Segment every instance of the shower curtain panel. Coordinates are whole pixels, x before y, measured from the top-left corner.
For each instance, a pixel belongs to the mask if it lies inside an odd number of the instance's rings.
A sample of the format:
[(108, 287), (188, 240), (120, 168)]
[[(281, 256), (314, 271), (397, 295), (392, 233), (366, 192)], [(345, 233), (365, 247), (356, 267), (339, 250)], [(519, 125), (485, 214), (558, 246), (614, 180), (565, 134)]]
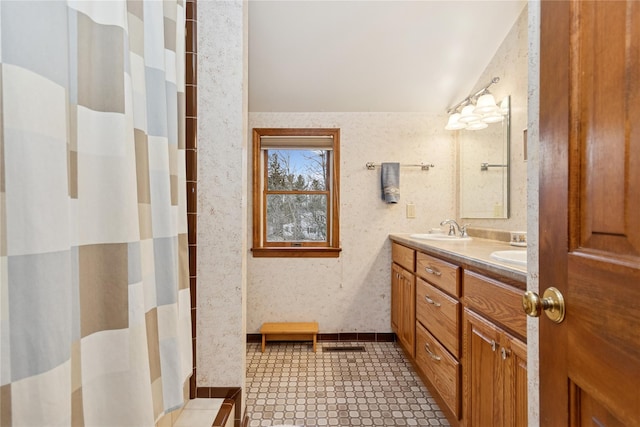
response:
[(192, 367), (185, 181), (184, 120), (184, 6), (181, 1), (0, 1), (0, 144), (0, 265), (1, 269), (0, 332), (0, 426), (152, 426), (164, 414), (182, 405)]

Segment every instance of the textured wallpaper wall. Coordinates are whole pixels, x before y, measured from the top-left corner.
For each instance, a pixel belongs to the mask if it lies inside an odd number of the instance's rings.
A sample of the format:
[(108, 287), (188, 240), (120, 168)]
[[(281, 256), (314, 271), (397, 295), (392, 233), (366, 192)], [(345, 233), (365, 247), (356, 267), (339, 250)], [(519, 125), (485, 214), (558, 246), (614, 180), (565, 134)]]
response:
[(240, 386), (244, 383), (246, 338), (244, 317), (246, 282), (246, 176), (247, 76), (246, 72), (247, 50), (247, 2), (236, 0), (215, 2), (205, 1), (198, 2), (198, 182), (197, 261), (197, 387), (211, 386), (224, 387)]
[[(389, 317), (390, 246), (387, 234), (394, 232), (424, 232), (455, 213), (455, 160), (454, 139), (450, 133), (443, 130), (443, 117), (401, 113), (249, 113), (249, 127), (337, 127), (341, 129), (341, 256), (336, 259), (253, 258), (249, 255), (247, 284), (247, 333), (256, 333), (263, 321), (319, 321), (321, 333), (350, 332), (390, 332)], [(397, 161), (403, 164), (432, 163), (436, 166), (427, 172), (417, 168), (400, 168), (400, 204), (385, 204), (380, 197), (380, 170), (367, 170), (364, 163), (369, 162)], [(409, 201), (416, 206), (416, 219), (406, 219), (406, 205)]]

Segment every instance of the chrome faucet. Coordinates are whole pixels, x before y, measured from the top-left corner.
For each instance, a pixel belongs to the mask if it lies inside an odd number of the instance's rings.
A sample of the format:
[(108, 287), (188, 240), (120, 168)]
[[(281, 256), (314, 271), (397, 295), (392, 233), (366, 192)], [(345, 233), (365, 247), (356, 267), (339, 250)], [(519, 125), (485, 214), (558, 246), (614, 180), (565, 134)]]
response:
[(461, 227), (455, 220), (451, 219), (445, 219), (447, 220), (443, 220), (440, 224), (441, 226), (449, 224), (449, 230), (448, 235), (453, 236), (457, 235), (456, 230), (456, 228), (459, 233), (460, 238), (467, 237), (468, 237), (467, 230), (467, 226), (468, 228), (469, 224), (465, 224)]

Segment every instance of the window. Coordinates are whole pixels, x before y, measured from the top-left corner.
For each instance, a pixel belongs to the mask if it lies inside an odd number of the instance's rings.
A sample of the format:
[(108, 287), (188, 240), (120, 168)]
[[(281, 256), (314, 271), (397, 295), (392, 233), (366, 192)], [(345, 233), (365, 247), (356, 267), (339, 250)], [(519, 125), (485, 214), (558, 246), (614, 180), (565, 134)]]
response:
[(257, 257), (339, 257), (339, 242), (339, 129), (277, 129), (255, 128), (253, 134), (253, 254)]

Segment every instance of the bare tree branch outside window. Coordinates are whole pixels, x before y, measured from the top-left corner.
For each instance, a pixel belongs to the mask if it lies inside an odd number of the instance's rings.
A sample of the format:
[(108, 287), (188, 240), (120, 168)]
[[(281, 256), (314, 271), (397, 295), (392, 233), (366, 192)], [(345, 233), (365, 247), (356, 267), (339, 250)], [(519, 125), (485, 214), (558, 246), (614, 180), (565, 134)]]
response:
[(329, 194), (328, 190), (330, 151), (326, 150), (313, 150), (279, 149), (267, 151), (267, 241), (275, 242), (280, 241), (311, 241), (320, 242), (327, 241), (327, 214)]

